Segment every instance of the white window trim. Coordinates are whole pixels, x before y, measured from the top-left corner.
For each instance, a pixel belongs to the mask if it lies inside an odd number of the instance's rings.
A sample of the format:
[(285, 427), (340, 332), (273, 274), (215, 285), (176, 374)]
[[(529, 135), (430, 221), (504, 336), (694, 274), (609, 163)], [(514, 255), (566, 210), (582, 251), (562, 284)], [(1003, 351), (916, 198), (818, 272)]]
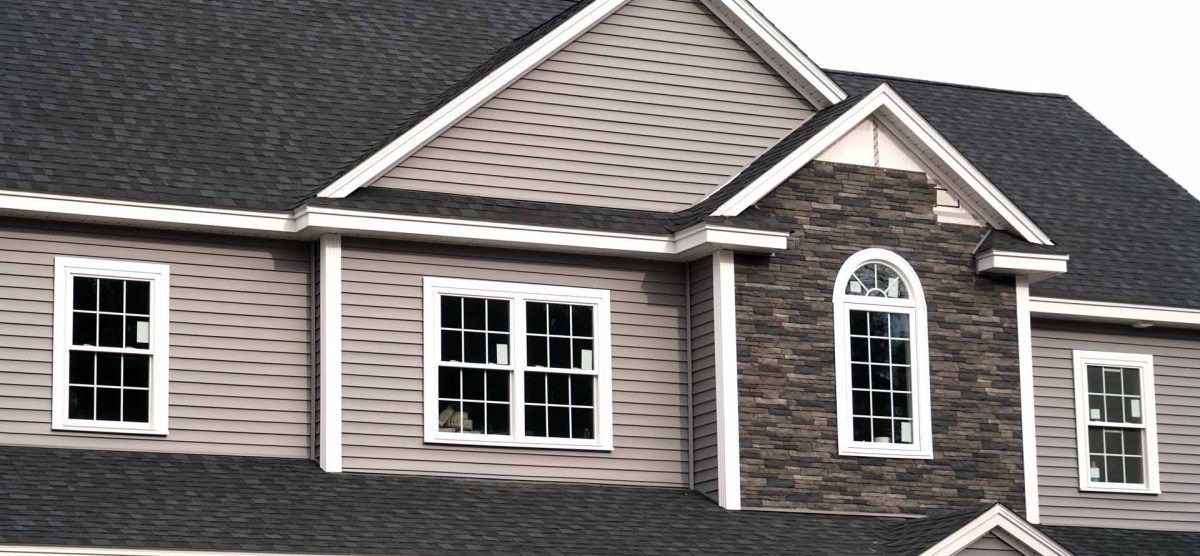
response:
[[(916, 272), (903, 257), (887, 249), (871, 248), (857, 252), (845, 261), (835, 281), (834, 306), (835, 352), (839, 455), (850, 456), (914, 459), (933, 459), (929, 363), (927, 310), (922, 287)], [(849, 313), (851, 309), (867, 310), (880, 309), (894, 312), (901, 310), (912, 315), (912, 336), (910, 346), (912, 361), (913, 413), (915, 436), (912, 445), (878, 443), (854, 441), (852, 412)], [(911, 303), (906, 301), (848, 295), (844, 293), (847, 283), (858, 268), (872, 262), (885, 264), (899, 272), (909, 289)]]
[[(1161, 494), (1158, 452), (1153, 355), (1125, 353), (1073, 350), (1079, 484), (1080, 491), (1115, 493), (1146, 494)], [(1090, 421), (1087, 414), (1088, 400), (1086, 368), (1090, 365), (1133, 367), (1140, 368), (1143, 414), (1143, 427), (1145, 439), (1144, 453), (1145, 475), (1145, 485), (1109, 483), (1092, 483), (1089, 468), (1090, 443), (1088, 432)]]
[[(54, 314), (52, 380), (53, 384), (52, 425), (53, 430), (105, 433), (160, 435), (168, 435), (169, 365), (169, 310), (170, 274), (169, 265), (111, 260), (64, 257), (55, 257)], [(71, 321), (73, 294), (72, 280), (74, 276), (122, 279), (147, 280), (151, 282), (151, 341), (152, 351), (150, 377), (150, 414), (148, 423), (132, 423), (74, 420), (68, 418), (69, 353), (71, 346)]]
[[(605, 290), (432, 277), (424, 277), (424, 439), (426, 443), (517, 448), (542, 448), (605, 451), (613, 450), (611, 319), (610, 291)], [(514, 378), (510, 395), (511, 434), (503, 436), (441, 432), (437, 427), (438, 404), (438, 369), (440, 361), (440, 295), (454, 295), (510, 299), (512, 303), (511, 344), (511, 358)], [(524, 360), (525, 340), (524, 303), (529, 302), (584, 304), (595, 306), (594, 372), (569, 371), (574, 374), (593, 374), (597, 379), (594, 403), (597, 421), (597, 434), (594, 440), (529, 437), (524, 436), (524, 373), (515, 371), (523, 366), (516, 363)]]

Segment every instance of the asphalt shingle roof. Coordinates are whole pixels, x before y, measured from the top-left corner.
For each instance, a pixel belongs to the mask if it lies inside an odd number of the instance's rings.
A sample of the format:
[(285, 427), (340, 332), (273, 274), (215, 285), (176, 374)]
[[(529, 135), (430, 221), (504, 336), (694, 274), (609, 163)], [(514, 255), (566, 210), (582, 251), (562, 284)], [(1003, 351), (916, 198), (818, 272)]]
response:
[(1200, 553), (1200, 532), (1186, 532), (1074, 527), (1050, 527), (1042, 526), (1041, 530), (1065, 548), (1078, 556), (1106, 556), (1127, 555), (1150, 556), (1195, 556)]

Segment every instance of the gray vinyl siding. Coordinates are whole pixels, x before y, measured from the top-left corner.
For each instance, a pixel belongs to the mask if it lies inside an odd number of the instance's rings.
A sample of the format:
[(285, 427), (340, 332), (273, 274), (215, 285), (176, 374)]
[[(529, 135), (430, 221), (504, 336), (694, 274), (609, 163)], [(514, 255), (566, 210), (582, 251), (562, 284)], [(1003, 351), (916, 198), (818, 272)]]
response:
[(712, 290), (712, 257), (706, 257), (692, 263), (690, 268), (691, 286), (690, 314), (691, 318), (693, 412), (694, 477), (696, 490), (716, 500), (718, 488), (718, 472), (716, 416), (714, 329)]
[(957, 553), (958, 556), (1021, 556), (1022, 552), (1017, 550), (994, 534), (989, 533), (979, 539), (973, 544)]
[[(309, 314), (307, 245), (302, 243), (244, 239), (56, 223), (9, 220), (0, 226), (0, 443), (15, 445), (291, 457), (307, 457), (309, 442)], [(171, 273), (169, 434), (165, 437), (149, 437), (51, 431), (53, 300), (54, 259), (57, 255), (170, 264)]]
[[(1061, 525), (1183, 530), (1200, 531), (1200, 409), (1200, 332), (1151, 329), (1140, 331), (1128, 327), (1036, 320), (1033, 327), (1039, 484), (1042, 522), (1047, 525)], [(1074, 398), (1072, 350), (1082, 350), (1148, 354), (1154, 355), (1161, 495), (1149, 495), (1084, 492), (1079, 491)]]
[[(686, 486), (688, 479), (686, 343), (683, 268), (672, 263), (505, 251), (493, 249), (379, 242), (346, 238), (344, 248), (344, 363), (344, 464), (347, 471), (383, 472), (562, 481), (583, 481), (633, 484)], [(612, 303), (613, 395), (614, 451), (608, 452), (514, 449), (425, 444), (423, 440), (423, 335), (422, 331), (423, 277), (450, 277), (611, 290)]]
[(698, 1), (634, 0), (546, 61), (381, 178), (376, 186), (649, 210), (676, 210), (690, 205), (722, 183), (812, 114), (811, 106)]

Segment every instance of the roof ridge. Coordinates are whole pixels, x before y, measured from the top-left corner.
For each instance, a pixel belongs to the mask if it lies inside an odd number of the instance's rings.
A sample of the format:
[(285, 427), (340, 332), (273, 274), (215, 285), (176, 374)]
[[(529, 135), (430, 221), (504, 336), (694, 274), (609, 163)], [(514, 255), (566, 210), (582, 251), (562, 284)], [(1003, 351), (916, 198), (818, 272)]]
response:
[(1065, 99), (1070, 99), (1069, 95), (1058, 93), (1023, 91), (993, 87), (956, 83), (926, 79), (888, 75), (876, 73), (829, 69), (822, 69), (827, 73), (833, 73), (866, 77), (872, 77), (890, 80), (897, 80), (925, 84), (958, 88), (1010, 94)]

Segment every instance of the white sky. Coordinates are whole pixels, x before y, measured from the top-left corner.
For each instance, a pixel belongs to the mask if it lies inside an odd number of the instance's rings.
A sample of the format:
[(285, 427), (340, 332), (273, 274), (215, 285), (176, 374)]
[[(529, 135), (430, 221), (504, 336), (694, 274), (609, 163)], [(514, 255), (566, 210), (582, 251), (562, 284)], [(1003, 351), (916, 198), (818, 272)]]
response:
[(956, 0), (862, 0), (823, 2), (800, 0), (753, 0), (754, 4), (819, 65), (825, 68), (909, 77), (1027, 91), (1062, 93), (1070, 96), (1170, 176), (1200, 198), (1200, 105), (1195, 97), (1200, 84), (1200, 35), (1195, 26), (1200, 19), (1200, 5), (1186, 0), (1143, 0), (1136, 2), (1061, 0), (1010, 0), (987, 2)]

